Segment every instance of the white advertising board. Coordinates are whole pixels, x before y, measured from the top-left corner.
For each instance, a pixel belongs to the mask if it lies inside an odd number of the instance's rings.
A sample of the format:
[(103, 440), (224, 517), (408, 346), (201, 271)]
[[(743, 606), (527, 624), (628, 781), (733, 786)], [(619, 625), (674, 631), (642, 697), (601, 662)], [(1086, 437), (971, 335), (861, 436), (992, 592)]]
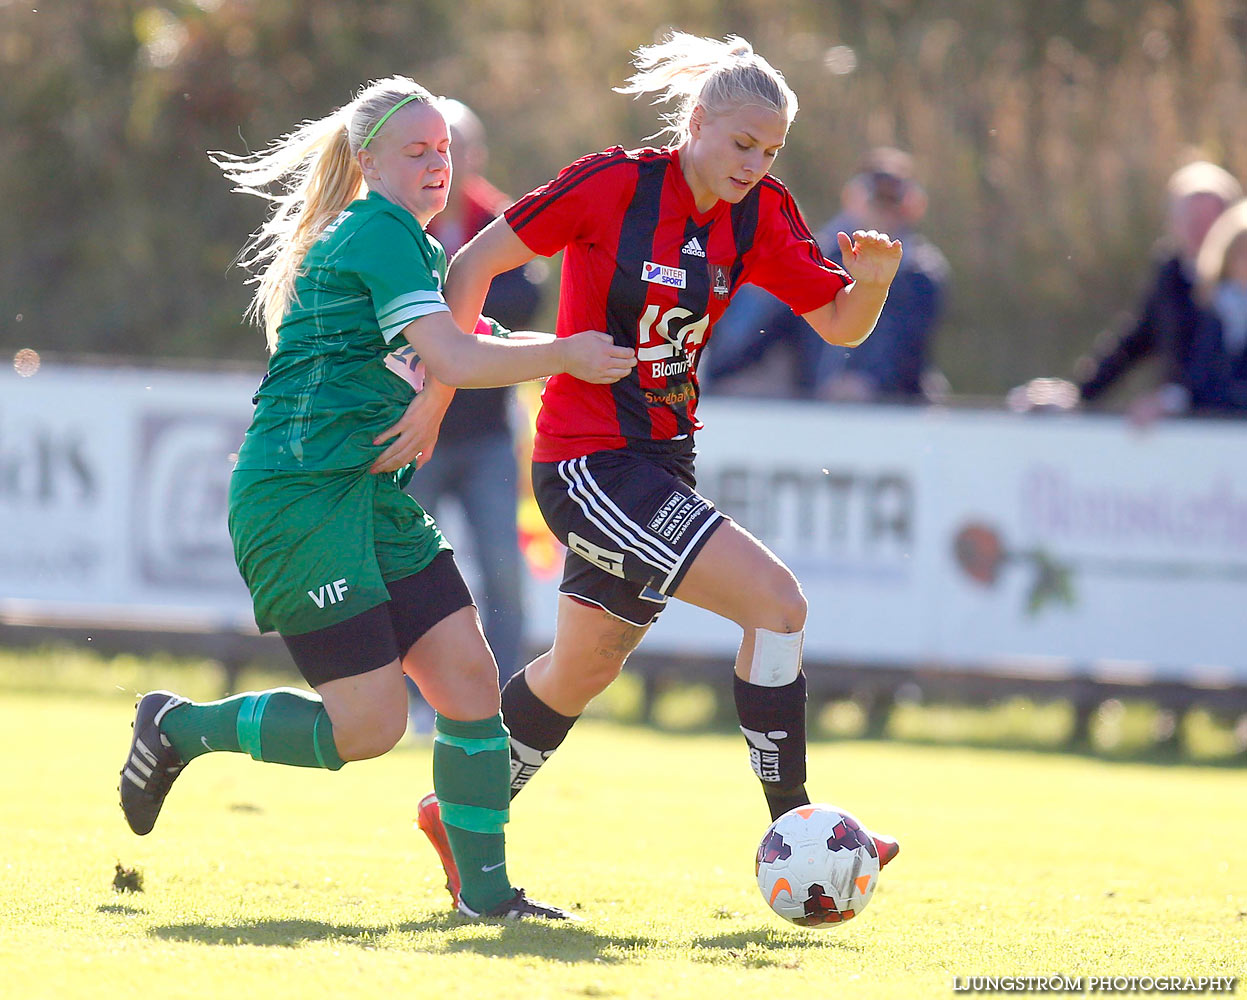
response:
[[(700, 411), (707, 428), (699, 435), (698, 484), (720, 507), (765, 541), (800, 578), (810, 604), (806, 651), (818, 659), (962, 666), (978, 664), (1033, 674), (1091, 673), (1108, 678), (1191, 678), (1207, 684), (1247, 682), (1247, 423), (1177, 420), (1140, 432), (1117, 417), (874, 407), (846, 407), (711, 400)], [(735, 630), (717, 628), (712, 616), (673, 607), (653, 631), (672, 645), (731, 649)]]
[[(795, 571), (810, 602), (806, 655), (817, 660), (1012, 671), (1035, 675), (1089, 674), (1108, 679), (1167, 679), (1247, 685), (1247, 630), (1239, 609), (1247, 606), (1247, 424), (1176, 420), (1141, 433), (1115, 417), (709, 400), (700, 409), (707, 428), (699, 435), (698, 487), (769, 546)], [(135, 623), (246, 627), (250, 604), (233, 563), (225, 522), (225, 495), (231, 459), (247, 422), (257, 376), (45, 366), (32, 379), (0, 374), (0, 619), (19, 618), (26, 611)], [(647, 652), (731, 654), (739, 631), (713, 615), (673, 601), (646, 641)], [(533, 578), (528, 583), (529, 638), (539, 642), (552, 636), (557, 580)], [(469, 580), (475, 577), (467, 545), (459, 553)]]
[(102, 368), (63, 368), (45, 365), (33, 377), (20, 378), (10, 371), (0, 375), (0, 614), (21, 618), (24, 609), (52, 617), (82, 617), (118, 623), (234, 627), (251, 620), (250, 599), (234, 565), (224, 514), (230, 462), (250, 418), (250, 398), (259, 379), (255, 376)]

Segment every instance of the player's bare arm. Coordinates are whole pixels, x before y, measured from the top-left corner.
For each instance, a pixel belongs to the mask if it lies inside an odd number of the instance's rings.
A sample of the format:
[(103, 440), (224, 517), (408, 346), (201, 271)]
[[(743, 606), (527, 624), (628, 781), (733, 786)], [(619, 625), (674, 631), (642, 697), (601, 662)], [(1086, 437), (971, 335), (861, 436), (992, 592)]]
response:
[[(453, 318), (461, 330), (474, 329), (493, 278), (498, 274), (523, 264), (533, 256), (502, 220), (497, 220), (459, 251), (450, 265), (444, 291)], [(430, 370), (426, 375), (425, 388), (412, 402), (400, 420), (376, 438), (374, 444), (391, 443), (370, 469), (375, 473), (393, 471), (415, 460), (420, 468), (432, 455), (442, 420), (454, 396), (455, 387), (442, 382)], [(549, 342), (553, 337), (533, 332), (513, 333), (510, 340)], [(500, 221), (505, 232), (482, 240)]]
[(536, 256), (517, 236), (503, 217), (497, 217), (453, 256), (448, 270), (444, 293), (453, 317), (462, 329), (472, 329), (482, 310), (491, 282), (497, 275), (521, 266)]
[[(535, 255), (513, 233), (504, 219), (497, 219), (461, 250), (452, 260), (445, 285), (445, 296), (459, 329), (473, 330), (492, 280), (498, 274), (522, 265)], [(379, 435), (374, 444), (391, 443), (370, 469), (375, 473), (390, 472), (414, 461), (420, 468), (431, 458), (442, 420), (454, 396), (455, 388), (442, 382), (429, 371), (426, 376), (425, 388), (412, 402), (399, 422)], [(509, 339), (514, 342), (533, 341), (548, 343), (554, 340), (552, 335), (531, 331), (513, 332)]]
[(421, 468), (432, 458), (442, 422), (455, 390), (427, 376), (424, 387), (413, 399), (399, 420), (374, 439), (375, 446), (390, 442), (383, 453), (378, 456), (369, 471), (374, 474), (392, 472), (412, 463)]
[[(606, 334), (588, 330), (560, 340), (547, 334), (529, 331), (514, 339), (503, 340), (481, 335), (465, 335), (446, 312), (436, 312), (414, 321), (403, 330), (404, 337), (417, 349), (430, 375), (452, 387), (485, 388), (507, 385), (564, 372), (590, 383), (608, 384), (626, 376), (636, 365), (635, 351), (615, 346)], [(369, 469), (374, 473), (389, 473), (415, 461), (421, 467), (431, 456), (450, 395), (437, 391), (425, 402), (426, 391), (420, 391), (399, 420), (374, 439), (374, 445), (390, 443)]]
[(462, 388), (486, 388), (504, 386), (565, 372), (588, 382), (608, 384), (626, 376), (636, 364), (635, 352), (617, 346), (602, 332), (586, 331), (560, 339), (511, 341), (475, 334), (464, 334), (447, 312), (437, 312), (419, 318), (404, 328), (403, 335), (417, 350), (432, 375), (447, 384)]
[(833, 345), (857, 347), (871, 334), (886, 301), (889, 288), (899, 266), (903, 250), (901, 241), (892, 239), (885, 233), (858, 230), (851, 237), (842, 231), (838, 237), (844, 268), (854, 281), (827, 304), (802, 316), (824, 340)]
[[(421, 469), (432, 458), (443, 421), (456, 389), (437, 380), (428, 373), (426, 365), (424, 387), (413, 399), (399, 420), (372, 440), (375, 445), (389, 444), (369, 469), (373, 474), (393, 472), (410, 463)], [(508, 339), (513, 342), (528, 342), (551, 343), (555, 338), (552, 334), (536, 331), (510, 331)]]

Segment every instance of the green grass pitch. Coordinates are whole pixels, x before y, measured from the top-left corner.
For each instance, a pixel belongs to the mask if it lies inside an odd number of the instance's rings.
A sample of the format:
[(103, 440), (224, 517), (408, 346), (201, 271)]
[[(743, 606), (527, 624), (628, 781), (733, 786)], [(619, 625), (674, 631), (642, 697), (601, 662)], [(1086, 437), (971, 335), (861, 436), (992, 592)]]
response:
[[(188, 676), (139, 663), (91, 679), (52, 682), (31, 661), (0, 671), (0, 744), (5, 773), (0, 817), (0, 994), (14, 998), (427, 997), (782, 997), (812, 995), (912, 1000), (952, 995), (955, 975), (1239, 975), (1247, 971), (1247, 782), (1242, 769), (1097, 760), (1058, 753), (868, 741), (815, 742), (810, 749), (810, 790), (902, 840), (903, 849), (866, 911), (850, 924), (827, 930), (793, 929), (768, 912), (753, 880), (753, 852), (768, 819), (739, 738), (728, 733), (676, 734), (589, 718), (513, 806), (508, 835), (512, 878), (538, 898), (576, 907), (586, 922), (576, 926), (470, 924), (451, 914), (434, 855), (412, 825), (415, 804), (430, 785), (429, 746), (409, 742), (381, 760), (352, 764), (337, 774), (259, 764), (239, 755), (210, 755), (195, 762), (177, 782), (154, 834), (142, 839), (129, 833), (116, 802), (117, 773), (128, 743), (134, 689), (167, 683), (186, 689)], [(123, 894), (111, 888), (116, 862), (141, 870), (145, 891)]]

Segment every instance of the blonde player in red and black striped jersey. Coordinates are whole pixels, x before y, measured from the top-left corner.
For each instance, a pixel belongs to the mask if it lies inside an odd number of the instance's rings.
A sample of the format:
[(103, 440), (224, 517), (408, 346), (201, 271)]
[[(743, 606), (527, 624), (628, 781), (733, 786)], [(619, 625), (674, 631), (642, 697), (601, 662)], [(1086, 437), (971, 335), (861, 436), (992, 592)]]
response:
[[(492, 277), (534, 257), (564, 251), (558, 336), (586, 327), (605, 330), (616, 344), (637, 350), (637, 369), (612, 386), (594, 386), (560, 375), (547, 383), (537, 426), (533, 468), (534, 489), (551, 530), (568, 546), (554, 646), (514, 676), (503, 690), (503, 714), (511, 735), (513, 796), (558, 747), (587, 703), (610, 684), (670, 596), (710, 609), (743, 629), (733, 680), (741, 728), (773, 818), (810, 801), (805, 789), (805, 679), (800, 662), (807, 605), (797, 580), (776, 556), (695, 490), (694, 465), (698, 357), (732, 295), (745, 283), (756, 283), (785, 301), (829, 343), (855, 347), (871, 333), (901, 259), (901, 243), (875, 231), (838, 234), (844, 268), (824, 258), (786, 187), (768, 174), (796, 113), (797, 100), (781, 75), (739, 37), (722, 41), (676, 33), (636, 52), (635, 73), (620, 91), (676, 103), (666, 120), (675, 141), (670, 146), (626, 151), (618, 147), (585, 157), (516, 203), (457, 255), (449, 271), (446, 296), (456, 317), (476, 315)], [(895, 839), (873, 838), (882, 864), (897, 854)], [(424, 807), (425, 828), (436, 842), (435, 806)]]

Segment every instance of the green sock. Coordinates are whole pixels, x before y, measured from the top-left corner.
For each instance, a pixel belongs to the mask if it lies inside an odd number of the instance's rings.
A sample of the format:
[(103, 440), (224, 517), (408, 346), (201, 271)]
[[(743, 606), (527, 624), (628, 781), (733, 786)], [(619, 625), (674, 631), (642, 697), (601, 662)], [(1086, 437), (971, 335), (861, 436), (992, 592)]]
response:
[(450, 719), (436, 715), (433, 755), (433, 777), (442, 819), (461, 878), (461, 899), (477, 913), (491, 910), (511, 897), (514, 892), (506, 872), (504, 826), (509, 816), (510, 739), (499, 715), (469, 723)]
[(248, 692), (215, 702), (185, 704), (170, 710), (161, 721), (160, 728), (185, 763), (209, 751), (247, 752), (256, 760), (336, 770), (344, 766), (333, 739), (331, 722), (320, 698), (291, 688), (280, 688), (261, 692)]

